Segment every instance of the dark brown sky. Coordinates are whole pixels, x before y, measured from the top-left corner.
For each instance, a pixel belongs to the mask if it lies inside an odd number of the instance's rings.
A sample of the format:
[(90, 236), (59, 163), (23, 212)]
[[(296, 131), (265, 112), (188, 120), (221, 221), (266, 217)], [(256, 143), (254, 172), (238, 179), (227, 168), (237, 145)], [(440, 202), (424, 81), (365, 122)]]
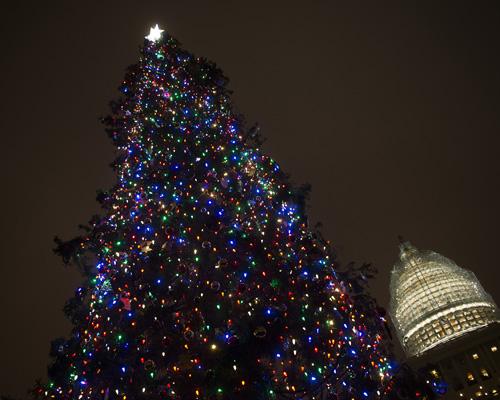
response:
[(312, 183), (311, 217), (324, 223), (324, 234), (336, 245), (343, 260), (372, 261), (382, 271), (372, 290), (384, 305), (388, 299), (388, 272), (397, 255), (396, 236), (401, 233), (420, 247), (434, 249), (474, 271), (491, 294), (500, 302), (499, 263), (500, 189), (499, 185), (500, 75), (500, 6), (498, 1), (374, 1), (356, 2), (334, 1), (112, 1), (65, 1), (30, 1), (2, 11), (1, 41), (1, 178), (2, 190), (0, 324), (0, 393), (20, 394), (45, 372), (49, 341), (69, 331), (60, 308), (78, 283), (78, 274), (64, 268), (51, 251), (53, 234), (69, 237), (96, 211), (95, 190), (109, 187), (114, 179), (108, 164), (113, 158), (112, 147), (97, 119), (107, 112), (108, 101), (115, 97), (126, 66), (137, 60), (137, 49), (151, 24), (158, 22), (190, 50), (216, 61), (231, 79), (235, 103), (250, 123), (259, 121), (267, 138), (265, 148), (297, 182)]

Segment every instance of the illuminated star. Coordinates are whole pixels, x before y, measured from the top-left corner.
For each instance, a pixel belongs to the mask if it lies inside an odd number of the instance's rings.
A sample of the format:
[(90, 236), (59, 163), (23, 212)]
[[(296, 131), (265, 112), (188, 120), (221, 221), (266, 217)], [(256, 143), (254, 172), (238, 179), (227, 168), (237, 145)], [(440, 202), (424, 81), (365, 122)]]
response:
[(146, 254), (153, 250), (152, 249), (151, 245), (154, 244), (154, 241), (145, 241), (141, 246), (142, 252)]
[(148, 40), (154, 42), (158, 41), (161, 37), (161, 36), (164, 31), (165, 30), (160, 29), (158, 24), (157, 23), (155, 27), (150, 28), (150, 32), (148, 36), (144, 37)]

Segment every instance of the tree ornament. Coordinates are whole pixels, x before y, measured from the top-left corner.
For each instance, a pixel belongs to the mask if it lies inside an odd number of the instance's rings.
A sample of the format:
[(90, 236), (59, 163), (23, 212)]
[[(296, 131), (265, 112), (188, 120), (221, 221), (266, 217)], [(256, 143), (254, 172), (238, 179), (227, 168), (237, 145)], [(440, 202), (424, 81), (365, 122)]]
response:
[(209, 249), (211, 246), (211, 242), (209, 241), (203, 241), (202, 244), (202, 248), (205, 249)]
[(186, 340), (190, 340), (193, 339), (194, 336), (194, 332), (190, 329), (186, 329), (184, 333), (184, 337)]
[(156, 368), (155, 367), (156, 365), (154, 361), (150, 359), (149, 359), (144, 362), (144, 369), (147, 371), (151, 371)]
[(256, 168), (254, 164), (250, 163), (249, 163), (246, 168), (245, 171), (250, 177), (252, 177), (254, 176), (256, 172)]
[(213, 291), (217, 291), (219, 290), (221, 286), (219, 282), (217, 281), (213, 281), (210, 286), (210, 287)]
[(236, 334), (232, 335), (227, 339), (227, 343), (230, 345), (235, 345), (239, 342), (239, 338), (238, 335), (234, 335)]
[(267, 330), (265, 327), (261, 326), (260, 326), (256, 328), (253, 333), (254, 336), (260, 339), (263, 339), (267, 334)]
[(151, 247), (154, 242), (155, 241), (150, 240), (148, 241), (146, 241), (141, 244), (141, 251), (146, 254), (152, 251), (152, 247)]
[(128, 311), (132, 310), (131, 309), (131, 303), (130, 299), (124, 296), (122, 296), (120, 297), (120, 301), (123, 305), (123, 308)]

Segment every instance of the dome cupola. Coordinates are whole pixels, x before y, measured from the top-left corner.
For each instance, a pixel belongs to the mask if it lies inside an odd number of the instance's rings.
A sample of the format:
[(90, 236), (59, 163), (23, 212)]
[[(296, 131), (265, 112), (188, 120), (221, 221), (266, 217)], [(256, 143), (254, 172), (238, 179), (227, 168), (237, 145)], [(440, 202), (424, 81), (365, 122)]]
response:
[(499, 320), (498, 310), (493, 300), (485, 291), (473, 273), (458, 266), (452, 260), (432, 251), (420, 251), (409, 242), (401, 240), (399, 259), (394, 266), (391, 276), (390, 292), (391, 290), (390, 310), (391, 316), (401, 343), (408, 356), (418, 355), (435, 346), (451, 339)]

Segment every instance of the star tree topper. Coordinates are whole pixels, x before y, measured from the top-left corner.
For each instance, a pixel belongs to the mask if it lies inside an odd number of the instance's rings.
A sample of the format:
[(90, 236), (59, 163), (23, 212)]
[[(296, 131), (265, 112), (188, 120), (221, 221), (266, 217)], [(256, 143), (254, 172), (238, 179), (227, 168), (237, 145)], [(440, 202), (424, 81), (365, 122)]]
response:
[(161, 37), (161, 36), (164, 31), (165, 30), (160, 29), (158, 24), (155, 25), (157, 26), (150, 28), (150, 32), (148, 36), (145, 36), (146, 39), (150, 41), (154, 42), (158, 41)]

